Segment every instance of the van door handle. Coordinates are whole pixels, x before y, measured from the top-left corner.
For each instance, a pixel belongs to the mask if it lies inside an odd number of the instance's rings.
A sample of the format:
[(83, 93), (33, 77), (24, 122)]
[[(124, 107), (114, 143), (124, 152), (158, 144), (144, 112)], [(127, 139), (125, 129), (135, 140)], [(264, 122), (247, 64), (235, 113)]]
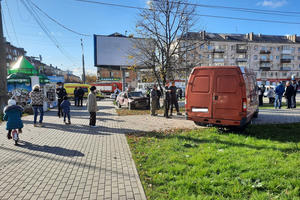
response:
[(218, 96), (215, 96), (215, 100), (218, 100)]

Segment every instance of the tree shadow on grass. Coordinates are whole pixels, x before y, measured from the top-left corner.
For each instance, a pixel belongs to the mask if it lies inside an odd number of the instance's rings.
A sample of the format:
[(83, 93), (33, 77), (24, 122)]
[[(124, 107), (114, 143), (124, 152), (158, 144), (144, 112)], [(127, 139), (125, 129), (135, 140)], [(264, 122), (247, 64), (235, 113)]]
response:
[[(253, 145), (249, 144), (230, 142), (232, 141), (226, 141), (215, 138), (209, 139), (204, 139), (198, 138), (194, 136), (184, 135), (180, 134), (180, 132), (186, 131), (188, 130), (178, 130), (173, 133), (172, 134), (160, 132), (151, 132), (135, 133), (129, 134), (129, 136), (142, 137), (146, 137), (162, 139), (171, 139), (175, 138), (184, 141), (192, 142), (196, 144), (202, 144), (206, 143), (217, 144), (223, 144), (223, 145), (239, 147), (248, 148), (259, 150), (267, 149), (284, 152), (287, 153), (299, 152), (300, 150), (300, 149), (295, 141), (295, 138), (292, 136), (290, 136), (291, 140), (290, 142), (294, 142), (296, 147), (292, 148), (278, 148), (270, 146)], [(263, 137), (263, 135), (260, 135), (260, 137), (252, 136), (261, 139), (270, 139), (267, 137)], [(229, 134), (229, 132), (218, 131), (218, 133), (223, 134)], [(296, 140), (297, 141), (299, 142), (299, 135)], [(239, 133), (233, 133), (236, 134), (241, 134)], [(285, 142), (287, 141), (282, 141)]]
[(29, 142), (24, 141), (20, 141), (18, 147), (25, 148), (32, 151), (37, 151), (42, 152), (49, 153), (61, 156), (68, 157), (82, 157), (85, 155), (81, 152), (76, 150), (72, 150), (60, 147), (54, 146), (56, 147), (52, 147), (47, 145), (42, 146), (35, 144), (33, 144)]

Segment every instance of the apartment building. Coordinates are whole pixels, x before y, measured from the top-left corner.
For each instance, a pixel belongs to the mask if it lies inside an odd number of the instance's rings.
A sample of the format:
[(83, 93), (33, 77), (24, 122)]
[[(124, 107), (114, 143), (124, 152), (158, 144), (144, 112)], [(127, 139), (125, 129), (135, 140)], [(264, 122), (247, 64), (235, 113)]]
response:
[(266, 35), (250, 33), (246, 34), (231, 34), (212, 33), (200, 32), (192, 32), (187, 34), (180, 44), (181, 50), (188, 46), (186, 65), (191, 67), (196, 66), (227, 65), (235, 65), (252, 68), (257, 76), (257, 80), (264, 83), (268, 81), (272, 84), (281, 81), (290, 79), (293, 74), (296, 78), (300, 78), (300, 38), (295, 35), (284, 36), (272, 35)]
[(22, 48), (19, 48), (14, 46), (10, 43), (6, 41), (5, 43), (6, 55), (6, 67), (9, 68), (11, 64), (17, 60), (18, 58), (18, 57), (26, 55), (27, 52)]

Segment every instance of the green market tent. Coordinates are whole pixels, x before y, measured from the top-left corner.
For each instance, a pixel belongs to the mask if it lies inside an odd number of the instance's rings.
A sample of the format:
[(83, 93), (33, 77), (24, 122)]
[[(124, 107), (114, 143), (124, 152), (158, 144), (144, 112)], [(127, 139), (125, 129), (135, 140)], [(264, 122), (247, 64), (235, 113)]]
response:
[(38, 75), (39, 77), (40, 83), (45, 84), (50, 82), (47, 76), (43, 74)]
[(15, 64), (8, 70), (8, 74), (19, 73), (25, 74), (33, 76), (34, 75), (38, 75), (38, 72), (32, 64), (23, 56), (21, 57), (19, 57)]
[(38, 72), (32, 64), (23, 56), (21, 57), (19, 57), (15, 64), (11, 67), (8, 71), (9, 76), (7, 77), (8, 79), (8, 83), (30, 83), (31, 81), (30, 75), (31, 76), (38, 76), (41, 84), (45, 84), (50, 82), (49, 81), (48, 77), (42, 74), (39, 74)]
[(29, 76), (25, 74), (17, 73), (13, 73), (15, 74), (10, 74), (7, 78), (7, 82), (10, 83), (26, 83), (30, 84), (31, 80), (30, 76)]

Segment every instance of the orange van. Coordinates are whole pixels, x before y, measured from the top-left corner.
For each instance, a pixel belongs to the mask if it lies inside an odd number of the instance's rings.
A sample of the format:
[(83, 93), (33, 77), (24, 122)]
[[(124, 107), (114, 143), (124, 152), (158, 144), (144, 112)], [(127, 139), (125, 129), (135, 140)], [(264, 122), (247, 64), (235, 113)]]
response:
[(256, 81), (256, 77), (253, 71), (246, 68), (235, 66), (202, 66), (200, 67), (195, 67), (192, 71), (190, 75), (186, 91), (186, 109), (187, 119), (193, 121), (198, 125), (209, 125), (228, 127), (245, 127), (250, 122), (252, 118), (258, 116), (258, 97)]

